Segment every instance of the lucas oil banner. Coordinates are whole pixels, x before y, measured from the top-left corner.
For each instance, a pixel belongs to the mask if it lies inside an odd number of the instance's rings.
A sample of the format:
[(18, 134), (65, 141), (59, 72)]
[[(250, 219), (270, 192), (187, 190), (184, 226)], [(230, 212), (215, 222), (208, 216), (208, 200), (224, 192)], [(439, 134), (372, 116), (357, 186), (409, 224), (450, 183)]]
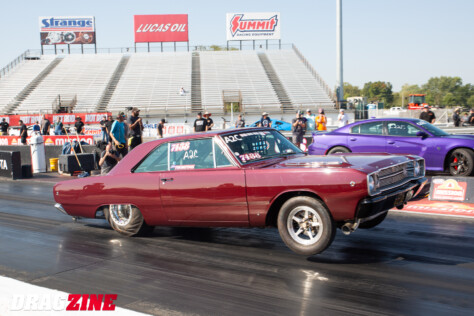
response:
[(51, 16), (47, 17), (40, 17), (39, 20), (41, 45), (77, 44), (96, 44), (95, 27), (95, 19), (93, 16), (59, 17), (54, 17)]
[(144, 42), (188, 42), (188, 14), (170, 14), (168, 15), (134, 15), (134, 25), (135, 43)]
[(280, 39), (280, 12), (268, 12), (266, 13), (227, 13), (226, 18), (226, 25), (227, 39), (228, 41), (237, 40), (257, 40)]

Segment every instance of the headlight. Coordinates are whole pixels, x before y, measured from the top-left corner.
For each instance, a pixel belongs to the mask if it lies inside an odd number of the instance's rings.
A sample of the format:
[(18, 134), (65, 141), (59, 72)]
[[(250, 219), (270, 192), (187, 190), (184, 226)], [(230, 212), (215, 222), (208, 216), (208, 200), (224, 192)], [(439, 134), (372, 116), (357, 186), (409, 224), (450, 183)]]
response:
[(415, 176), (424, 176), (425, 169), (424, 164), (424, 159), (420, 159), (415, 162), (415, 166), (414, 173), (415, 171)]
[(375, 192), (376, 186), (375, 176), (373, 175), (369, 175), (368, 178), (368, 188), (369, 194), (373, 194)]

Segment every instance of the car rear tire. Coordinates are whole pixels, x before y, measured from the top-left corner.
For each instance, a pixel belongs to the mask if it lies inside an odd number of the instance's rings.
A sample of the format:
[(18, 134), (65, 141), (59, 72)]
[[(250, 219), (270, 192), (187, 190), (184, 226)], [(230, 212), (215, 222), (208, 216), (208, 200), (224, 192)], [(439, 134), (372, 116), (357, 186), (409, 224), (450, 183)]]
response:
[(140, 211), (136, 206), (130, 205), (110, 205), (107, 211), (105, 212), (106, 218), (111, 226), (114, 230), (121, 234), (129, 237), (134, 236), (143, 236), (149, 234), (153, 231), (154, 227), (146, 224)]
[(335, 147), (330, 150), (329, 149), (328, 155), (332, 154), (343, 153), (348, 153), (351, 151), (348, 148), (340, 146), (336, 146), (338, 147)]
[(450, 155), (448, 161), (448, 170), (452, 176), (469, 176), (472, 174), (474, 167), (474, 155), (472, 150), (460, 148), (453, 151)]
[(358, 228), (365, 229), (369, 229), (375, 227), (381, 223), (383, 222), (383, 221), (386, 217), (388, 213), (389, 212), (385, 212), (385, 213), (371, 220), (361, 223), (360, 223)]
[(311, 197), (299, 196), (290, 199), (284, 203), (279, 212), (277, 222), (280, 235), (284, 243), (293, 251), (299, 254), (308, 256), (317, 254), (323, 252), (334, 240), (336, 229), (334, 222), (328, 210), (320, 200)]

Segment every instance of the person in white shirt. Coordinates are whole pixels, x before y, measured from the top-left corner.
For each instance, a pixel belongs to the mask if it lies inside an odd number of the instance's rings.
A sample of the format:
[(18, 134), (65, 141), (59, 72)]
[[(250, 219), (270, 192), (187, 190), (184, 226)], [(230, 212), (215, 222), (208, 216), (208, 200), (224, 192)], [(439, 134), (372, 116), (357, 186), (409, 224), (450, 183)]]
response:
[(310, 109), (307, 109), (304, 117), (305, 117), (307, 121), (306, 124), (306, 128), (308, 131), (312, 131), (315, 130), (315, 115), (313, 114), (312, 113)]
[(340, 114), (338, 116), (338, 127), (342, 127), (348, 124), (349, 119), (347, 113), (346, 115), (344, 109), (340, 109)]
[(185, 96), (186, 92), (184, 88), (185, 87), (181, 87), (179, 93), (181, 96)]

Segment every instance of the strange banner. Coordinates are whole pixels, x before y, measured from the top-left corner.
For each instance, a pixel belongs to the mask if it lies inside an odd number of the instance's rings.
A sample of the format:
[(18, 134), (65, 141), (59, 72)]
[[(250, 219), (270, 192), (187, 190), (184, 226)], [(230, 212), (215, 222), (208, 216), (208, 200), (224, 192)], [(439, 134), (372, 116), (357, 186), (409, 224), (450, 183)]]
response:
[(280, 39), (280, 12), (268, 12), (266, 13), (228, 13), (226, 16), (226, 27), (227, 39), (228, 41), (237, 40), (257, 40)]
[(39, 17), (40, 31), (41, 45), (73, 44), (96, 44), (95, 27), (95, 18), (92, 16), (82, 16), (80, 17)]
[(134, 15), (134, 25), (135, 43), (146, 42), (188, 42), (188, 14), (170, 14), (168, 15)]

